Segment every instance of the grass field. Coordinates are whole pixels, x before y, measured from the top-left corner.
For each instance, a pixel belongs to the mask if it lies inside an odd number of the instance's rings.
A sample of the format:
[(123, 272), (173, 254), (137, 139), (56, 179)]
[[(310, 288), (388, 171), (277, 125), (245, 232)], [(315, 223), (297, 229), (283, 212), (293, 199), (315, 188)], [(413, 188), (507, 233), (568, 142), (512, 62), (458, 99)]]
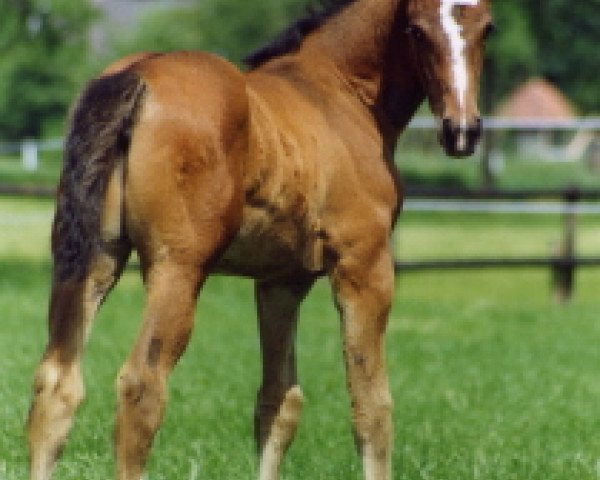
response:
[[(547, 270), (410, 273), (399, 277), (387, 341), (388, 362), (395, 405), (394, 478), (405, 480), (598, 480), (600, 472), (600, 269), (579, 271), (575, 298), (569, 305), (555, 306), (551, 299)], [(259, 379), (259, 357), (250, 281), (213, 277), (201, 294), (192, 343), (170, 381), (170, 402), (165, 423), (156, 440), (150, 467), (150, 479), (252, 479), (256, 466), (251, 430), (253, 403)], [(47, 201), (0, 199), (0, 480), (26, 479), (26, 457), (23, 424), (29, 404), (31, 377), (45, 341), (45, 316), (50, 268), (48, 260), (48, 229), (52, 207)], [(299, 335), (299, 370), (307, 402), (298, 435), (285, 463), (283, 479), (359, 480), (361, 466), (354, 452), (349, 423), (348, 397), (345, 392), (338, 324), (326, 282), (319, 283), (303, 307)], [(127, 272), (98, 317), (84, 363), (87, 394), (55, 478), (68, 480), (112, 478), (113, 381), (138, 329), (143, 292), (135, 271)], [(559, 217), (408, 214), (402, 220), (396, 241), (403, 258), (412, 259), (444, 256), (546, 254), (560, 237)], [(580, 251), (590, 254), (600, 253), (600, 218), (590, 217), (581, 222), (578, 239)]]
[[(583, 162), (553, 162), (526, 160), (514, 156), (508, 155), (502, 170), (495, 175), (495, 186), (499, 189), (534, 189), (563, 188), (573, 185), (583, 188), (596, 189), (600, 188), (600, 173), (590, 171)], [(445, 157), (440, 153), (436, 155), (419, 151), (407, 152), (400, 150), (397, 157), (400, 170), (408, 184), (420, 185), (467, 188), (479, 188), (482, 184), (482, 177), (480, 160), (477, 156), (457, 162)]]
[(62, 152), (58, 151), (45, 151), (39, 153), (39, 160), (38, 169), (32, 172), (26, 171), (22, 167), (20, 158), (17, 156), (0, 156), (0, 175), (1, 183), (11, 185), (16, 185), (29, 187), (34, 186), (53, 187), (57, 184), (62, 163)]

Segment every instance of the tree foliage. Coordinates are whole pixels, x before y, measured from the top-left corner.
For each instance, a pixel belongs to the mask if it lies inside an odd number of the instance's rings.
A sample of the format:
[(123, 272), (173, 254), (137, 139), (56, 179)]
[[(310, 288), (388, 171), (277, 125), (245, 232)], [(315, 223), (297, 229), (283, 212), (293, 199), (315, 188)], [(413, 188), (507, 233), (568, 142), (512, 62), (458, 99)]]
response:
[(600, 82), (598, 78), (600, 71), (600, 0), (547, 0), (543, 2), (530, 1), (526, 3), (528, 16), (531, 20), (531, 27), (537, 43), (538, 57), (538, 73), (556, 83), (579, 107), (584, 112), (594, 112), (600, 115)]
[(139, 27), (134, 33), (116, 41), (116, 51), (121, 54), (139, 50), (168, 51), (178, 49), (195, 49), (213, 51), (239, 64), (246, 54), (266, 41), (304, 9), (307, 2), (300, 0), (262, 0), (258, 2), (235, 0), (197, 0), (189, 6), (167, 11), (159, 10), (151, 13), (143, 18)]
[(492, 61), (493, 95), (495, 101), (531, 75), (542, 76), (554, 83), (577, 105), (582, 113), (600, 113), (600, 84), (597, 77), (600, 65), (598, 49), (600, 45), (600, 0), (575, 1), (571, 0), (546, 0), (542, 2), (531, 0), (497, 0), (494, 4), (494, 11), (499, 31), (490, 46), (490, 56)]
[[(89, 27), (97, 16), (87, 0), (0, 0), (0, 139), (43, 135), (62, 119), (77, 90), (92, 71), (101, 68), (98, 59), (90, 60)], [(600, 113), (600, 83), (597, 79), (600, 38), (600, 0), (575, 1), (571, 0), (497, 0), (493, 3), (498, 33), (489, 45), (490, 68), (486, 80), (490, 101), (494, 104), (520, 83), (532, 75), (544, 76), (557, 84), (576, 104), (582, 113)], [(314, 5), (319, 0), (190, 0), (189, 6), (156, 10), (143, 18), (134, 32), (125, 35), (112, 32), (113, 43), (110, 55), (101, 59), (102, 65), (126, 53), (142, 50), (166, 51), (180, 49), (199, 49), (213, 51), (238, 63), (248, 53), (268, 40), (310, 4)]]
[[(496, 0), (493, 4), (497, 33), (490, 42), (488, 50), (489, 66), (485, 81), (491, 104), (496, 104), (519, 84), (532, 76), (544, 76), (562, 88), (584, 113), (600, 112), (600, 86), (594, 77), (598, 68), (597, 49), (600, 44), (600, 0), (577, 2), (570, 0), (549, 0), (544, 2), (516, 0)], [(196, 0), (192, 7), (182, 10), (167, 12), (157, 12), (145, 18), (137, 32), (118, 44), (117, 52), (124, 53), (138, 49), (169, 50), (180, 48), (202, 49), (217, 52), (238, 63), (246, 54), (267, 40), (309, 5), (314, 5), (316, 0), (263, 0), (259, 3), (245, 0)]]
[(88, 27), (93, 17), (93, 11), (85, 0), (0, 0), (0, 101), (0, 138), (16, 139), (28, 136), (39, 136), (54, 123), (61, 121), (78, 85), (82, 79), (88, 51), (87, 47)]
[(531, 76), (537, 73), (537, 45), (522, 0), (504, 0), (494, 4), (494, 19), (497, 29), (495, 33), (490, 39), (487, 50), (487, 58), (484, 76), (484, 90), (487, 104), (485, 108), (491, 108), (511, 90)]

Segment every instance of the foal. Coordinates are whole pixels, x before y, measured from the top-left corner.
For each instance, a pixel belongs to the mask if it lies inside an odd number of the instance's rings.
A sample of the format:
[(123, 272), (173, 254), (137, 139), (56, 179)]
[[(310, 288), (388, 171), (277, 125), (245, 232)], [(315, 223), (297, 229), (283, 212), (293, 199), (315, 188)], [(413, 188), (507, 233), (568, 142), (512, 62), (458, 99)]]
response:
[(390, 234), (402, 203), (402, 189), (394, 167), (394, 149), (397, 138), (426, 96), (439, 120), (441, 144), (450, 156), (471, 155), (481, 131), (477, 100), (483, 43), (491, 27), (489, 0), (338, 0), (322, 11), (299, 20), (271, 44), (248, 58), (249, 71), (242, 73), (231, 64), (207, 53), (142, 54), (120, 60), (87, 86), (73, 111), (52, 232), (54, 270), (49, 312), (49, 342), (35, 378), (28, 428), (32, 480), (47, 480), (69, 432), (75, 411), (85, 395), (79, 365), (95, 311), (119, 277), (133, 248), (139, 253), (147, 297), (141, 332), (117, 379), (116, 455), (118, 480), (139, 480), (165, 409), (168, 374), (184, 351), (192, 330), (195, 302), (205, 278), (214, 271), (255, 278), (263, 369), (255, 416), (255, 434), (260, 453), (260, 480), (276, 480), (283, 455), (294, 436), (302, 404), (302, 392), (297, 385), (294, 342), (298, 308), (317, 276), (328, 275), (340, 316), (355, 435), (367, 480), (390, 480), (392, 445), (391, 399), (384, 363), (383, 340), (394, 287)]

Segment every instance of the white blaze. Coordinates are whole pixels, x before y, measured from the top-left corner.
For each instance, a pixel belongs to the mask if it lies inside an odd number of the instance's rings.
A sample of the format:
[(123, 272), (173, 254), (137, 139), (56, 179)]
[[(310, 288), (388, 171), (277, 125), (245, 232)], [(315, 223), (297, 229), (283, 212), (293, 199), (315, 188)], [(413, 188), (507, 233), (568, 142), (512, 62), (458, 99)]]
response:
[(451, 56), (451, 69), (450, 76), (454, 81), (454, 86), (456, 90), (463, 125), (466, 125), (465, 99), (468, 88), (468, 75), (465, 57), (465, 47), (466, 43), (462, 35), (462, 27), (456, 20), (453, 14), (454, 7), (458, 5), (473, 6), (477, 6), (480, 0), (441, 0), (440, 14), (442, 27), (449, 40)]

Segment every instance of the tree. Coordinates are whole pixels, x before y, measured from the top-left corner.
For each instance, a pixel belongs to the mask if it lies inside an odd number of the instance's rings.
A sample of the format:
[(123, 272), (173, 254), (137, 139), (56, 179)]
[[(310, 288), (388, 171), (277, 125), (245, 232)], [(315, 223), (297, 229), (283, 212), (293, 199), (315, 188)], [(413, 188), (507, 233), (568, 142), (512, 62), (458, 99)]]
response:
[(0, 0), (0, 107), (0, 138), (16, 139), (28, 136), (38, 137), (53, 124), (62, 123), (65, 113), (75, 92), (87, 74), (86, 67), (88, 28), (95, 13), (85, 0)]
[(115, 51), (120, 55), (140, 50), (165, 51), (181, 49), (194, 49), (211, 51), (222, 55), (239, 64), (244, 56), (268, 40), (306, 7), (307, 2), (299, 0), (263, 0), (256, 2), (233, 0), (198, 0), (190, 6), (167, 10), (159, 9), (145, 16), (132, 36), (118, 38), (115, 44)]
[(565, 0), (547, 0), (543, 2), (526, 2), (528, 11), (539, 53), (538, 72), (555, 83), (579, 106), (582, 112), (600, 113), (600, 84), (598, 77), (600, 65), (598, 48), (600, 47), (600, 2), (596, 0), (579, 1)]
[[(54, 132), (63, 124), (66, 110), (84, 81), (100, 68), (99, 61), (89, 59), (89, 27), (98, 16), (87, 0), (0, 0), (0, 139), (14, 139)], [(532, 75), (543, 75), (558, 84), (579, 107), (582, 113), (600, 112), (600, 83), (597, 78), (600, 37), (600, 9), (597, 1), (549, 0), (542, 2), (515, 0), (501, 0), (493, 3), (499, 32), (489, 45), (492, 70), (487, 79), (490, 101), (495, 104), (517, 85)], [(144, 18), (133, 35), (118, 38), (110, 58), (115, 58), (131, 51), (193, 49), (213, 51), (239, 63), (244, 56), (271, 38), (309, 5), (313, 5), (320, 0), (191, 0), (191, 6), (157, 10)], [(102, 64), (108, 63), (111, 59), (104, 58)]]
[[(513, 89), (531, 76), (542, 75), (554, 81), (586, 112), (599, 110), (600, 94), (598, 83), (595, 78), (597, 68), (596, 49), (600, 42), (600, 11), (597, 7), (598, 0), (575, 3), (571, 0), (550, 0), (543, 2), (516, 0), (493, 1), (494, 16), (499, 32), (491, 39), (488, 50), (489, 66), (484, 83), (487, 88), (487, 103), (494, 106)], [(198, 49), (216, 52), (238, 63), (246, 54), (267, 41), (308, 6), (318, 4), (319, 0), (263, 0), (256, 2), (245, 0), (196, 0), (190, 8), (167, 11), (157, 11), (144, 18), (135, 34), (117, 43), (116, 53), (122, 54), (138, 50), (155, 50)]]
[(486, 91), (487, 103), (494, 105), (518, 85), (538, 72), (538, 54), (537, 43), (532, 31), (527, 12), (523, 5), (522, 0), (503, 0), (494, 3), (494, 20), (498, 31), (490, 38), (487, 55), (486, 70), (484, 77), (484, 92)]
[(561, 0), (532, 1), (512, 0), (502, 0), (494, 3), (495, 20), (499, 28), (497, 36), (490, 42), (489, 52), (492, 66), (492, 97), (495, 102), (504, 96), (516, 86), (532, 75), (542, 76), (559, 86), (578, 107), (582, 113), (600, 113), (600, 83), (597, 78), (598, 72), (598, 47), (600, 43), (600, 4), (598, 0), (583, 1)]

